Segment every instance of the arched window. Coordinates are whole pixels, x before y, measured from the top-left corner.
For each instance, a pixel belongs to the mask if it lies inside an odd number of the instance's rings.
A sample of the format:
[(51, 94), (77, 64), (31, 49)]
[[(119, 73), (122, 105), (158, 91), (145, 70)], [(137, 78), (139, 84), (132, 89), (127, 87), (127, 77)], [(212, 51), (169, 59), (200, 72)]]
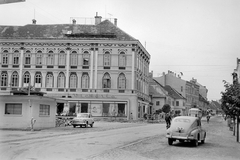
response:
[(70, 77), (70, 86), (69, 84), (70, 88), (77, 88), (77, 76), (74, 72), (74, 74), (71, 74)]
[(65, 65), (66, 58), (65, 57), (65, 52), (64, 51), (60, 51), (59, 55), (58, 60), (59, 65)]
[(70, 56), (70, 62), (71, 66), (77, 66), (77, 52), (76, 51), (72, 51), (71, 55)]
[(126, 78), (124, 74), (122, 72), (120, 75), (119, 73), (118, 82), (118, 88), (121, 89), (126, 89)]
[(8, 82), (8, 78), (6, 77), (8, 77), (7, 72), (2, 72), (1, 75), (1, 86), (7, 87)]
[(3, 51), (2, 60), (2, 64), (4, 65), (8, 64), (8, 51), (6, 50)]
[(103, 84), (103, 88), (111, 88), (111, 78), (109, 74), (110, 73), (105, 73), (103, 77), (102, 84)]
[(104, 57), (103, 61), (103, 65), (106, 66), (110, 66), (111, 56), (109, 51), (106, 51), (104, 54), (104, 55), (103, 59)]
[(17, 72), (13, 72), (11, 79), (11, 86), (14, 87), (18, 87), (19, 83), (18, 85), (19, 81), (19, 77)]
[(31, 53), (28, 49), (25, 54), (25, 64), (28, 65), (31, 63)]
[(46, 80), (46, 88), (53, 88), (53, 86), (54, 78), (52, 73), (47, 73)]
[(87, 73), (83, 73), (82, 78), (82, 86), (80, 86), (84, 89), (88, 89), (89, 87), (89, 77)]
[(36, 65), (42, 65), (42, 51), (37, 51), (36, 58)]
[(41, 72), (40, 74), (39, 72), (35, 74), (35, 86), (36, 88), (40, 88), (41, 86), (42, 81), (42, 77)]
[(83, 65), (85, 66), (89, 66), (90, 56), (88, 51), (84, 51), (83, 56)]
[(47, 59), (46, 57), (47, 61), (47, 65), (54, 65), (54, 55), (53, 51), (49, 51), (47, 55)]
[(25, 87), (29, 85), (30, 81), (30, 73), (29, 72), (25, 72), (24, 76), (23, 77), (23, 86)]
[(14, 65), (18, 65), (19, 63), (19, 56), (20, 58), (19, 51), (17, 50), (15, 50), (13, 56), (13, 63)]
[(60, 88), (64, 88), (65, 86), (65, 77), (64, 73), (59, 73), (58, 78), (57, 87)]
[(119, 67), (125, 67), (126, 65), (126, 56), (124, 52), (120, 52), (119, 57)]

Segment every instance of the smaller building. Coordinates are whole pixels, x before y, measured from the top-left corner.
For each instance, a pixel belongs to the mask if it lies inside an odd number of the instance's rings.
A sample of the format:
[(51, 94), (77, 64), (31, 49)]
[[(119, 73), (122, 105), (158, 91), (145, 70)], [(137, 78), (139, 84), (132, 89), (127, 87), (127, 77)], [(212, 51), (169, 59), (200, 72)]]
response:
[(34, 129), (38, 129), (55, 127), (56, 115), (56, 100), (53, 98), (43, 96), (33, 95), (0, 95), (0, 128), (3, 129), (30, 129), (32, 120), (36, 121), (35, 122), (34, 125)]

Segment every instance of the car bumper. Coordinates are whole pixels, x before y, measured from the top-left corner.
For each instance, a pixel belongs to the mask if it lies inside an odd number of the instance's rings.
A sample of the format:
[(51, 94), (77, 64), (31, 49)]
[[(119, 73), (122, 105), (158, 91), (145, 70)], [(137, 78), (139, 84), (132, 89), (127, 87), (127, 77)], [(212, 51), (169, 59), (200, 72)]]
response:
[(195, 140), (195, 137), (188, 137), (178, 136), (170, 135), (166, 135), (166, 138), (170, 138), (178, 140)]
[(72, 125), (86, 125), (86, 122), (72, 122)]

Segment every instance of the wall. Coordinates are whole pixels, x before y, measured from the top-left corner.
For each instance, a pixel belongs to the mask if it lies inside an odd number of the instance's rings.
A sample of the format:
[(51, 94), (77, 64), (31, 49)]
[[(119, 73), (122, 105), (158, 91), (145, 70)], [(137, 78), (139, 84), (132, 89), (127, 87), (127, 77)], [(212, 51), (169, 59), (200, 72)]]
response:
[[(30, 128), (31, 124), (31, 120), (32, 116), (35, 120), (36, 118), (36, 123), (34, 124), (34, 128), (46, 128), (55, 127), (55, 123), (56, 105), (55, 99), (46, 97), (34, 96), (29, 96), (21, 95), (23, 96), (7, 95), (2, 95), (4, 96), (0, 96), (0, 102), (1, 100), (0, 107), (0, 128), (16, 128), (25, 129)], [(16, 115), (10, 114), (12, 115), (5, 114), (5, 104), (7, 103), (21, 103), (22, 105), (22, 114), (20, 115)], [(39, 113), (39, 104), (45, 104), (50, 105), (50, 115), (48, 116), (40, 116)]]

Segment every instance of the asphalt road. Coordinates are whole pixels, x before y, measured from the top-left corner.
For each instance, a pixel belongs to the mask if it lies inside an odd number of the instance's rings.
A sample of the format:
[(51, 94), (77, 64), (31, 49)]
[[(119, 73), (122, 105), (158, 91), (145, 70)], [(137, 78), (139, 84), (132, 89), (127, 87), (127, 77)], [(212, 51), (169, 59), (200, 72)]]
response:
[(46, 130), (30, 132), (28, 131), (22, 131), (0, 130), (0, 159), (7, 160), (56, 160), (66, 160), (64, 159), (73, 160), (136, 160), (162, 159), (175, 160), (196, 160), (206, 160), (210, 159), (223, 160), (231, 160), (240, 159), (240, 143), (236, 143), (236, 137), (232, 136), (232, 132), (228, 128), (225, 121), (220, 117), (212, 117), (209, 124), (207, 124), (205, 119), (203, 119), (202, 125), (207, 131), (206, 143), (195, 147), (188, 143), (174, 143), (173, 146), (169, 146), (165, 137), (166, 130), (164, 124), (133, 123), (97, 122), (96, 123), (93, 128), (81, 128), (63, 127)]

